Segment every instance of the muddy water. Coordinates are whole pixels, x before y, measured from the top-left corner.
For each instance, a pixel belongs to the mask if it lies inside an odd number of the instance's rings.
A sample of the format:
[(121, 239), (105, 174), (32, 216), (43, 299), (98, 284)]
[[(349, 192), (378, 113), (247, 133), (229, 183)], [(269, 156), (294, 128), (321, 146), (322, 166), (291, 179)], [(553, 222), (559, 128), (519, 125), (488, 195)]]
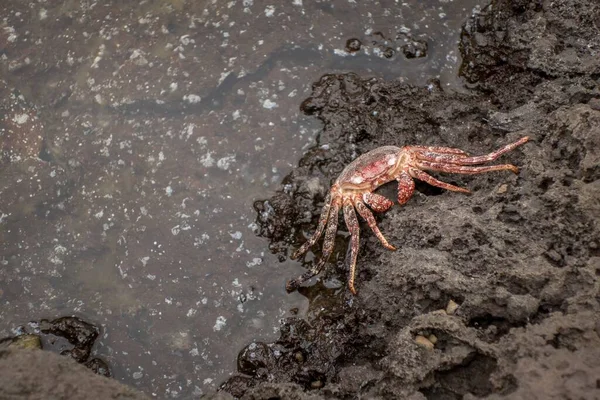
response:
[(187, 397), (211, 390), (234, 371), (237, 352), (251, 340), (271, 340), (278, 335), (279, 320), (295, 309), (304, 314), (309, 304), (299, 293), (285, 294), (284, 281), (302, 271), (298, 262), (279, 262), (268, 250), (268, 241), (255, 236), (253, 201), (270, 197), (321, 129), (316, 121), (299, 113), (299, 105), (309, 92), (311, 83), (324, 73), (347, 71), (422, 84), (437, 76), (449, 88), (457, 88), (458, 52), (456, 46), (461, 22), (483, 1), (467, 0), (354, 2), (350, 1), (315, 2), (211, 1), (149, 1), (129, 6), (119, 2), (66, 1), (61, 4), (12, 1), (3, 1), (0, 37), (0, 113), (4, 152), (0, 172), (0, 333), (2, 337), (29, 320), (75, 314), (104, 327), (95, 353), (110, 363), (114, 377), (157, 397)]

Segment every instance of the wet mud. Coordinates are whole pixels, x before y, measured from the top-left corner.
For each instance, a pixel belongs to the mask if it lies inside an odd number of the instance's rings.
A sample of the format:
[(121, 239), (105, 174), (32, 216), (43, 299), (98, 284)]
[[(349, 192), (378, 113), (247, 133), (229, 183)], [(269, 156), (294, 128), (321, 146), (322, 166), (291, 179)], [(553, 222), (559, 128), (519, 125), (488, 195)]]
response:
[[(593, 0), (524, 1), (498, 0), (467, 21), (461, 36), (462, 74), (470, 90), (464, 93), (445, 91), (433, 80), (428, 86), (413, 86), (397, 81), (365, 78), (354, 74), (332, 74), (321, 77), (302, 106), (303, 112), (322, 120), (324, 128), (317, 143), (283, 181), (281, 190), (269, 200), (255, 203), (262, 235), (271, 239), (271, 251), (285, 260), (314, 230), (327, 189), (344, 167), (359, 155), (380, 146), (428, 145), (458, 147), (472, 154), (484, 154), (526, 135), (531, 141), (497, 160), (520, 166), (520, 175), (501, 172), (469, 177), (439, 174), (446, 182), (471, 189), (472, 195), (449, 192), (419, 183), (414, 197), (403, 207), (396, 206), (377, 218), (380, 229), (398, 251), (386, 251), (366, 226), (362, 225), (357, 282), (358, 295), (353, 297), (345, 287), (348, 238), (341, 216), (335, 249), (325, 272), (298, 290), (311, 300), (307, 317), (287, 317), (277, 342), (249, 344), (238, 356), (238, 374), (224, 383), (220, 389), (242, 399), (282, 398), (533, 399), (598, 398), (600, 394), (600, 306), (599, 302), (600, 248), (600, 57), (600, 6)], [(309, 268), (321, 254), (317, 245), (302, 262)], [(395, 199), (395, 184), (382, 186), (380, 193)]]

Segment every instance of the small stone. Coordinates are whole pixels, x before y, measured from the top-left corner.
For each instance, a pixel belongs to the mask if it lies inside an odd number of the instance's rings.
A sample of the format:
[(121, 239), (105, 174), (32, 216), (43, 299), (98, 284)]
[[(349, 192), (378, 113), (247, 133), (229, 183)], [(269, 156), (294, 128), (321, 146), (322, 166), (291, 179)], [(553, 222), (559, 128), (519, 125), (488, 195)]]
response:
[(419, 345), (429, 350), (432, 350), (434, 347), (434, 343), (433, 343), (427, 338), (421, 335), (417, 335), (415, 338), (415, 342)]
[(295, 360), (299, 363), (303, 363), (305, 360), (305, 358), (302, 352), (299, 351), (294, 354), (294, 356)]
[(428, 336), (428, 340), (434, 345), (436, 344), (438, 340), (436, 336), (432, 334)]
[(600, 111), (600, 99), (598, 98), (593, 98), (588, 101), (588, 104), (592, 109)]
[(446, 308), (446, 314), (451, 315), (452, 315), (455, 313), (459, 306), (457, 303), (452, 300), (449, 300), (449, 301)]
[(508, 185), (507, 184), (503, 184), (498, 188), (497, 193), (497, 194), (501, 194), (506, 193), (508, 189)]
[(353, 38), (346, 41), (346, 51), (350, 53), (352, 53), (360, 50), (362, 44), (360, 40), (355, 38)]
[(323, 387), (323, 382), (319, 380), (311, 382), (311, 389), (318, 389)]
[(26, 334), (15, 337), (9, 347), (19, 348), (24, 349), (42, 349), (42, 345), (41, 340), (39, 336), (34, 334)]

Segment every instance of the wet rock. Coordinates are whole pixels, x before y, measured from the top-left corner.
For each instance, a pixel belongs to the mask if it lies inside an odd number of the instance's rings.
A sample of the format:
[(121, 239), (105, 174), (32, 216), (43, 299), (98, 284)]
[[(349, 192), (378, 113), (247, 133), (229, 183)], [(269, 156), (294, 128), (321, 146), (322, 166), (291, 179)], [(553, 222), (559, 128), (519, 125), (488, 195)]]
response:
[[(599, 41), (594, 21), (600, 20), (600, 10), (587, 0), (559, 0), (551, 2), (498, 0), (467, 23), (462, 36), (463, 76), (474, 84), (472, 92), (463, 95), (351, 75), (326, 75), (313, 86), (310, 112), (323, 121), (324, 129), (315, 148), (309, 150), (299, 166), (284, 180), (293, 206), (299, 211), (291, 231), (314, 230), (323, 199), (318, 190), (299, 192), (299, 188), (312, 178), (326, 189), (348, 162), (377, 146), (419, 144), (458, 147), (472, 154), (482, 154), (520, 136), (529, 135), (532, 142), (498, 160), (520, 166), (520, 175), (452, 176), (453, 183), (471, 189), (470, 197), (417, 185), (417, 194), (402, 208), (394, 207), (378, 219), (378, 225), (391, 243), (401, 245), (396, 252), (384, 250), (368, 229), (362, 228), (357, 280), (359, 295), (337, 294), (346, 300), (340, 304), (321, 300), (327, 293), (320, 283), (301, 290), (322, 312), (309, 313), (310, 321), (287, 321), (278, 344), (285, 350), (269, 384), (255, 380), (246, 393), (280, 394), (292, 387), (294, 391), (314, 391), (336, 398), (363, 396), (367, 398), (513, 398), (534, 398), (538, 390), (546, 398), (583, 397), (595, 390), (598, 363), (592, 360), (599, 345), (598, 262), (598, 177), (598, 113), (591, 99), (598, 98), (599, 58), (591, 56)], [(344, 280), (343, 257), (333, 256), (325, 272)], [(341, 221), (336, 248), (343, 254), (347, 240)], [(557, 371), (562, 368), (582, 378), (578, 383)], [(380, 189), (395, 194), (394, 184)], [(415, 338), (423, 344), (435, 351), (424, 351)], [(350, 379), (363, 384), (341, 385)], [(553, 381), (546, 386), (539, 376)], [(584, 63), (575, 66), (576, 55)], [(295, 359), (301, 350), (302, 363)], [(349, 365), (363, 366), (349, 371)], [(291, 380), (301, 386), (288, 386)]]
[(426, 57), (427, 55), (428, 45), (426, 41), (422, 40), (411, 40), (410, 42), (402, 46), (402, 51), (405, 57), (409, 59)]
[(237, 366), (238, 372), (252, 376), (261, 375), (265, 375), (269, 369), (273, 369), (275, 360), (271, 350), (267, 344), (260, 342), (253, 342), (244, 348), (238, 355)]
[(256, 382), (252, 378), (239, 375), (235, 375), (228, 379), (219, 386), (219, 391), (223, 392), (223, 393), (232, 395), (236, 398), (241, 398), (248, 390), (256, 385)]
[(346, 48), (346, 51), (350, 52), (350, 53), (359, 51), (361, 47), (362, 44), (360, 40), (355, 38), (353, 38), (347, 40), (345, 48)]
[(64, 338), (73, 346), (71, 349), (65, 349), (60, 352), (64, 355), (68, 354), (76, 360), (81, 363), (86, 361), (91, 353), (91, 349), (99, 333), (98, 328), (76, 317), (62, 317), (51, 321), (43, 320), (39, 323), (41, 332)]
[(98, 358), (89, 359), (92, 348), (99, 333), (99, 329), (95, 326), (76, 317), (61, 317), (52, 321), (42, 320), (38, 323), (32, 322), (18, 328), (20, 335), (0, 340), (0, 349), (11, 348), (42, 349), (68, 356), (83, 364), (96, 373), (107, 377), (111, 376), (110, 369), (104, 361)]
[(95, 373), (106, 377), (111, 377), (111, 374), (110, 369), (107, 363), (102, 360), (98, 358), (93, 358), (86, 362), (84, 365)]

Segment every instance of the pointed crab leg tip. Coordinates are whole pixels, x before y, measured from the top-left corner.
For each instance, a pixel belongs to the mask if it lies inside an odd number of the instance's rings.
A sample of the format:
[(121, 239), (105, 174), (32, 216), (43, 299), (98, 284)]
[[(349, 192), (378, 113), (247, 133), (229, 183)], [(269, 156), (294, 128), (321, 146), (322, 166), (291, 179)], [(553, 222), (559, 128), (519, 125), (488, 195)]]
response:
[(357, 292), (355, 288), (353, 287), (355, 286), (350, 286), (352, 287), (349, 287), (350, 292), (355, 296), (357, 295)]
[(387, 246), (384, 246), (388, 249), (392, 251), (396, 251), (397, 249), (397, 248), (393, 246), (388, 244)]

